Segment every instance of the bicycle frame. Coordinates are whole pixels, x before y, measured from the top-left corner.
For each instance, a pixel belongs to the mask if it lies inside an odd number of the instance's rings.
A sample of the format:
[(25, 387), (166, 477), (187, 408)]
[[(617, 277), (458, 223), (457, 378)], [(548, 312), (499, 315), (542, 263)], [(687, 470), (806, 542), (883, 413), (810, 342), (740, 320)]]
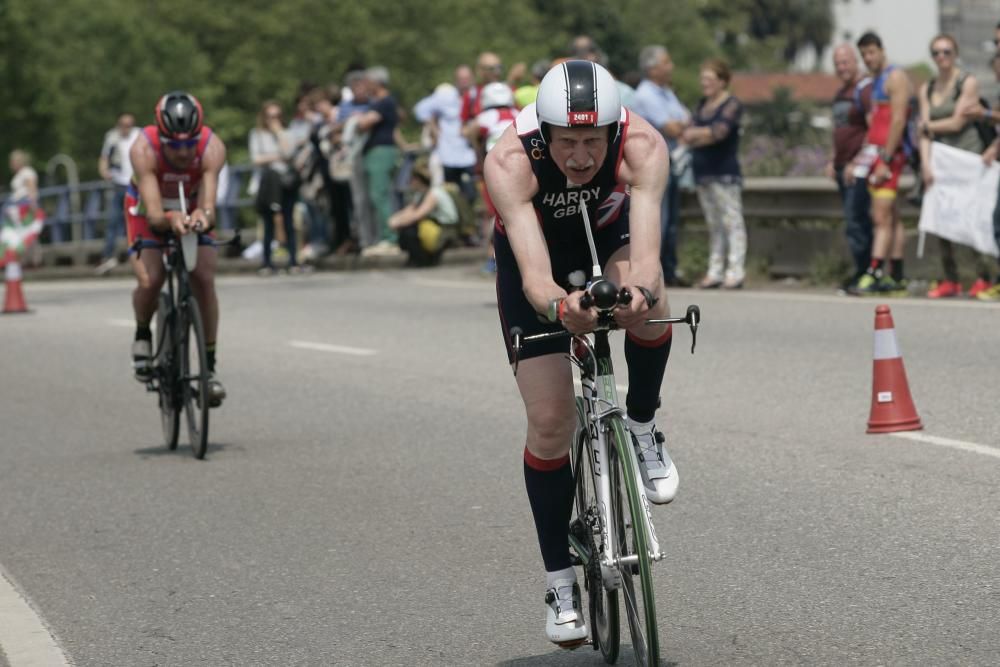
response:
[[(171, 307), (170, 311), (164, 314), (164, 329), (169, 328), (174, 334), (168, 338), (173, 341), (175, 348), (179, 343), (177, 313), (182, 310), (191, 292), (190, 277), (181, 257), (180, 245), (171, 238), (166, 243), (154, 242), (145, 242), (141, 238), (134, 244), (138, 248), (153, 249), (161, 251), (165, 272), (164, 285), (162, 290), (166, 292)], [(164, 331), (158, 331), (156, 345), (152, 359), (160, 359), (167, 336)], [(159, 373), (154, 373), (153, 377), (147, 384), (148, 391), (158, 391)]]

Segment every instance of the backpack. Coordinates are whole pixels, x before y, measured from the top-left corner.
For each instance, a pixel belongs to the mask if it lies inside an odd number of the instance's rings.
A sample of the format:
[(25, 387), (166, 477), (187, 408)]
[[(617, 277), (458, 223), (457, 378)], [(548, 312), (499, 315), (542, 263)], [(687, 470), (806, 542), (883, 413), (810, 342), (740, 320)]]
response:
[[(979, 119), (981, 120), (972, 121), (976, 129), (983, 144), (984, 149), (992, 144), (996, 139), (998, 135), (995, 127), (990, 120)], [(953, 100), (957, 101), (961, 95), (963, 85), (969, 75), (963, 71), (957, 79), (953, 96)], [(928, 83), (927, 92), (927, 100), (929, 105), (931, 99), (932, 91), (937, 78), (931, 78)], [(984, 98), (980, 97), (979, 102), (982, 107), (989, 109), (991, 104)]]

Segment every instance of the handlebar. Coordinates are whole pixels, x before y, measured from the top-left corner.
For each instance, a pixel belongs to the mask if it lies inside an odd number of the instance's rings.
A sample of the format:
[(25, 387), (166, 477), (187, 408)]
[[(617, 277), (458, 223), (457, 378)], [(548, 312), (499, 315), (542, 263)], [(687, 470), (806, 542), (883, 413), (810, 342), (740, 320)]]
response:
[[(129, 247), (131, 251), (135, 252), (137, 257), (140, 257), (143, 248), (149, 248), (162, 250), (169, 249), (175, 249), (179, 247), (179, 237), (168, 231), (165, 240), (151, 239), (145, 239), (141, 236), (137, 237), (135, 242)], [(200, 240), (203, 235), (207, 239), (211, 242), (204, 245), (210, 245), (216, 248), (237, 245), (241, 242), (241, 238), (240, 231), (237, 229), (229, 240), (220, 242), (212, 239), (203, 233), (199, 232), (199, 245), (201, 245)]]
[[(604, 278), (591, 285), (581, 299), (580, 304), (582, 308), (598, 308), (598, 323), (593, 332), (615, 330), (619, 328), (613, 317), (614, 308), (631, 304), (633, 296), (627, 288), (618, 289), (614, 284)], [(513, 369), (516, 376), (520, 351), (526, 343), (538, 341), (572, 337), (576, 335), (567, 330), (541, 333), (525, 337), (521, 327), (512, 327), (509, 332), (514, 360)], [(684, 317), (653, 319), (646, 320), (645, 325), (666, 324), (688, 324), (692, 337), (691, 354), (695, 352), (697, 330), (700, 324), (701, 319), (699, 306), (693, 304), (688, 306)], [(638, 287), (651, 308), (659, 301), (646, 288)], [(560, 321), (550, 316), (555, 313), (561, 313), (561, 308), (552, 306), (562, 300), (556, 300), (550, 305), (548, 321)]]

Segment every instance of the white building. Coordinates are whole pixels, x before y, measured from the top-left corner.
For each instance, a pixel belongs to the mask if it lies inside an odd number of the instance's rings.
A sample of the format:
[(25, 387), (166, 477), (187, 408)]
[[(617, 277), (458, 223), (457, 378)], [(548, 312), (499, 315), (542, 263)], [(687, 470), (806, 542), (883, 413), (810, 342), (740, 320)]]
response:
[[(833, 73), (832, 48), (844, 42), (855, 43), (860, 36), (868, 31), (873, 31), (880, 36), (890, 62), (904, 66), (910, 66), (922, 63), (930, 64), (929, 45), (932, 38), (941, 31), (941, 0), (830, 0), (834, 24), (830, 43), (820, 56), (820, 70)], [(806, 71), (814, 69), (817, 55), (813, 49), (804, 49), (796, 59), (794, 66), (795, 70)]]

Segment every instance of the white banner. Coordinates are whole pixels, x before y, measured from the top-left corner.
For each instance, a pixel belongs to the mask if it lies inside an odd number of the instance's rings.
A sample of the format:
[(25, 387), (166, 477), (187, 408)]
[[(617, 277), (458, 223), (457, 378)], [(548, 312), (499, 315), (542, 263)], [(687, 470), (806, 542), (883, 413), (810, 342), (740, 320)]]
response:
[(924, 193), (918, 227), (922, 233), (931, 233), (939, 237), (974, 248), (980, 252), (996, 257), (1000, 255), (993, 233), (993, 214), (1000, 182), (1000, 165), (995, 162), (988, 167), (984, 165), (980, 155), (952, 147), (935, 141), (931, 150), (931, 164), (934, 180), (932, 186)]

